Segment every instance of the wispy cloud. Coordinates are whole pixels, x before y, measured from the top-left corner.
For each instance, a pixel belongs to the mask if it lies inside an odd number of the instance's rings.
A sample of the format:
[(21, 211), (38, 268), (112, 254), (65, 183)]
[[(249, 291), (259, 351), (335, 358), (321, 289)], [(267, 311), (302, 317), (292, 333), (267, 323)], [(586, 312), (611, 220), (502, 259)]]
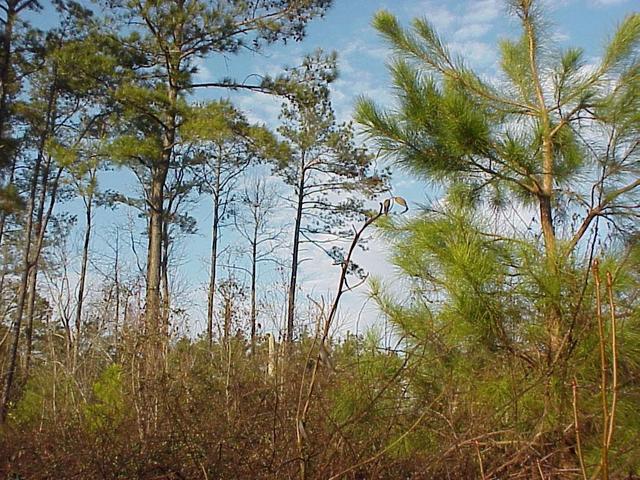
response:
[(497, 58), (497, 50), (491, 45), (487, 43), (479, 41), (468, 41), (462, 42), (454, 41), (449, 44), (451, 52), (459, 55), (467, 62), (478, 68), (483, 69), (494, 63)]
[(499, 0), (474, 0), (467, 2), (466, 12), (462, 15), (462, 23), (471, 25), (481, 23), (491, 22), (497, 18), (504, 10), (504, 3)]
[(276, 97), (269, 96), (255, 93), (244, 93), (236, 95), (233, 99), (234, 103), (244, 112), (248, 120), (253, 123), (264, 124), (276, 128), (278, 124), (278, 117), (280, 113), (282, 101)]
[(474, 23), (472, 24), (466, 25), (458, 29), (454, 34), (454, 38), (461, 41), (471, 39), (476, 39), (481, 37), (488, 33), (491, 29), (491, 25), (487, 23)]
[(495, 29), (496, 20), (505, 10), (504, 2), (500, 0), (468, 0), (457, 5), (455, 12), (450, 5), (430, 0), (425, 2), (420, 2), (419, 6), (411, 8), (409, 13), (414, 16), (422, 16), (429, 21), (448, 44), (452, 52), (464, 56), (476, 67), (485, 67), (493, 63), (498, 55), (493, 43), (484, 43), (481, 39), (488, 38)]
[(196, 63), (197, 72), (194, 76), (194, 80), (198, 83), (210, 82), (214, 80), (214, 76), (210, 69), (202, 58), (198, 58), (195, 63)]
[(408, 13), (414, 17), (426, 18), (437, 30), (445, 30), (452, 26), (456, 20), (455, 14), (440, 2), (428, 1), (426, 2), (422, 2), (410, 8)]
[(591, 0), (592, 5), (601, 7), (605, 7), (615, 5), (626, 3), (630, 0)]

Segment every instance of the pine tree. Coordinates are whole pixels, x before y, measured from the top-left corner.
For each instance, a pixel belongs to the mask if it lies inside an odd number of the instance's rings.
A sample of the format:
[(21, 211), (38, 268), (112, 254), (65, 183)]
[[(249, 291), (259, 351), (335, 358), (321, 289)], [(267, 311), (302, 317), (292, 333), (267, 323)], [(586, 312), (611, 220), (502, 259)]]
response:
[(76, 149), (93, 131), (92, 127), (98, 117), (102, 117), (102, 111), (96, 99), (100, 98), (102, 85), (94, 81), (79, 80), (74, 69), (80, 61), (94, 65), (96, 75), (103, 70), (94, 62), (84, 23), (90, 14), (73, 2), (61, 3), (56, 6), (61, 22), (44, 35), (38, 35), (40, 56), (34, 62), (40, 66), (30, 77), (29, 98), (16, 103), (14, 107), (24, 122), (26, 132), (22, 147), (26, 163), (17, 181), (25, 184), (26, 207), (19, 221), (24, 227), (21, 247), (20, 264), (17, 274), (20, 278), (18, 292), (16, 296), (9, 367), (4, 377), (2, 404), (2, 416), (3, 420), (12, 391), (13, 380), (16, 373), (19, 341), (24, 319), (24, 333), (26, 338), (25, 377), (28, 377), (31, 362), (35, 311), (39, 296), (37, 290), (39, 270), (46, 244), (48, 229), (54, 218), (54, 209), (63, 192), (63, 176), (76, 160)]
[[(640, 14), (631, 14), (620, 24), (595, 68), (587, 66), (581, 49), (558, 50), (545, 30), (540, 1), (514, 0), (507, 4), (522, 26), (519, 39), (500, 41), (501, 69), (496, 79), (486, 80), (450, 51), (426, 18), (414, 20), (410, 29), (404, 29), (390, 13), (378, 12), (373, 23), (395, 52), (390, 68), (398, 107), (387, 111), (366, 98), (359, 101), (356, 115), (368, 135), (401, 166), (443, 189), (445, 197), (413, 221), (388, 227), (396, 246), (394, 260), (412, 281), (410, 304), (403, 306), (377, 287), (374, 294), (401, 334), (426, 353), (416, 368), (431, 381), (414, 385), (425, 399), (441, 395), (456, 405), (455, 410), (441, 408), (454, 432), (459, 429), (481, 434), (506, 428), (525, 432), (533, 445), (548, 439), (558, 448), (546, 446), (543, 468), (559, 468), (579, 461), (567, 451), (574, 448), (573, 440), (563, 436), (562, 429), (571, 419), (570, 377), (598, 384), (593, 347), (598, 337), (592, 323), (594, 287), (590, 272), (594, 256), (605, 256), (621, 298), (628, 298), (624, 279), (634, 267), (627, 253), (614, 262), (615, 253), (637, 249), (639, 179), (638, 113)], [(624, 302), (626, 314), (637, 312), (637, 302)], [(624, 324), (628, 335), (635, 335), (637, 320)], [(517, 220), (517, 215), (532, 218), (531, 222)]]
[(2, 23), (0, 59), (0, 171), (3, 184), (0, 188), (0, 243), (1, 243), (7, 214), (21, 204), (15, 190), (11, 185), (14, 177), (18, 146), (18, 140), (13, 137), (14, 126), (11, 121), (16, 119), (15, 106), (25, 77), (33, 70), (26, 59), (33, 46), (30, 37), (30, 26), (24, 19), (28, 12), (40, 10), (41, 6), (37, 0), (5, 0), (0, 5), (3, 14)]
[(331, 103), (329, 85), (336, 77), (335, 56), (324, 57), (320, 51), (316, 56), (309, 57), (301, 67), (291, 72), (291, 78), (306, 87), (293, 92), (283, 107), (280, 117), (282, 124), (278, 131), (290, 145), (291, 156), (277, 168), (277, 172), (294, 190), (291, 202), (294, 212), (291, 270), (288, 293), (286, 337), (289, 342), (293, 341), (295, 324), (296, 293), (298, 286), (298, 272), (301, 244), (309, 242), (320, 247), (340, 265), (344, 256), (339, 247), (324, 248), (329, 242), (353, 235), (351, 222), (362, 220), (365, 212), (365, 201), (386, 189), (387, 172), (375, 172), (373, 157), (363, 148), (355, 146), (353, 126), (337, 122)]
[(117, 99), (123, 107), (127, 121), (126, 129), (130, 150), (145, 152), (130, 155), (131, 162), (141, 164), (149, 171), (146, 182), (148, 213), (148, 252), (147, 259), (146, 316), (149, 332), (158, 334), (166, 312), (162, 311), (161, 289), (163, 248), (163, 226), (166, 219), (165, 190), (168, 174), (180, 159), (176, 147), (180, 144), (179, 127), (184, 121), (188, 112), (186, 96), (199, 86), (234, 88), (238, 83), (227, 79), (218, 83), (195, 84), (192, 77), (197, 70), (197, 60), (216, 54), (234, 54), (246, 48), (258, 49), (267, 44), (286, 39), (299, 40), (304, 36), (306, 22), (315, 16), (323, 13), (330, 4), (330, 0), (300, 0), (209, 2), (199, 0), (123, 1), (106, 4), (116, 12), (111, 19), (118, 29), (127, 24), (127, 32), (115, 31), (112, 36), (135, 58), (136, 72), (127, 79), (117, 93)]
[(207, 339), (210, 346), (213, 341), (213, 319), (215, 311), (215, 296), (218, 270), (219, 242), (224, 219), (230, 216), (236, 193), (236, 188), (240, 175), (253, 163), (265, 161), (273, 162), (284, 155), (286, 150), (266, 127), (249, 123), (245, 117), (227, 101), (219, 101), (200, 105), (193, 107), (188, 119), (181, 128), (181, 133), (193, 154), (193, 163), (194, 181), (200, 192), (210, 195), (212, 207), (211, 246), (209, 282), (207, 300)]

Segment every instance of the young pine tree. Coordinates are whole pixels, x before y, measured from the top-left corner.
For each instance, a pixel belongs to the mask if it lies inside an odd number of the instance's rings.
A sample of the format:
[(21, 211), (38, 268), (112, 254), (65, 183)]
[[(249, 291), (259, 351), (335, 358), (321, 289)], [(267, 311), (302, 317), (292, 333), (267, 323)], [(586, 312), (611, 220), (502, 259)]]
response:
[[(519, 39), (500, 41), (501, 71), (492, 80), (484, 79), (463, 60), (454, 56), (426, 19), (414, 19), (411, 29), (404, 29), (390, 13), (378, 12), (373, 23), (395, 52), (390, 68), (397, 99), (397, 108), (387, 111), (366, 98), (359, 101), (356, 115), (368, 135), (403, 167), (444, 189), (444, 201), (414, 220), (391, 230), (396, 242), (395, 261), (412, 280), (411, 302), (404, 308), (379, 290), (375, 293), (382, 306), (409, 342), (423, 349), (426, 357), (418, 362), (414, 386), (422, 398), (446, 398), (439, 411), (447, 426), (433, 422), (431, 426), (458, 444), (460, 430), (471, 436), (504, 430), (517, 432), (543, 452), (537, 459), (544, 470), (579, 466), (575, 437), (564, 430), (571, 422), (571, 377), (576, 374), (578, 381), (598, 385), (597, 336), (593, 320), (594, 287), (590, 270), (594, 256), (637, 249), (639, 181), (639, 86), (640, 14), (631, 14), (621, 23), (595, 66), (587, 65), (581, 49), (559, 50), (545, 30), (540, 1), (512, 0), (507, 5), (522, 26)], [(620, 297), (629, 299), (627, 275), (634, 268), (627, 254), (607, 264)], [(624, 314), (636, 319), (624, 325), (628, 338), (636, 338), (638, 301), (624, 302)], [(635, 372), (638, 365), (630, 359), (638, 345), (629, 341), (619, 353)], [(499, 448), (485, 454), (485, 466), (500, 468)], [(523, 463), (520, 450), (505, 449), (501, 460)], [(617, 468), (626, 469), (621, 453), (629, 444), (620, 447)], [(513, 221), (519, 216), (533, 217), (533, 222)], [(623, 402), (631, 402), (631, 397), (618, 394)], [(594, 416), (592, 403), (584, 413)], [(585, 441), (593, 448), (595, 435)], [(461, 454), (458, 465), (468, 462)], [(592, 457), (590, 468), (599, 462)]]

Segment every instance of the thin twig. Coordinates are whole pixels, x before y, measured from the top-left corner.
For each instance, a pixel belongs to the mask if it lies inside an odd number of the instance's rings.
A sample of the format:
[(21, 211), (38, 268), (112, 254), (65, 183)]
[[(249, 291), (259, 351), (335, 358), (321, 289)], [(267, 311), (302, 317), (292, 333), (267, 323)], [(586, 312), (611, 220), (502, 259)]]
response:
[(605, 341), (604, 325), (602, 317), (601, 290), (601, 283), (599, 271), (599, 262), (595, 260), (592, 269), (595, 283), (596, 293), (596, 315), (598, 323), (598, 330), (600, 351), (601, 369), (601, 384), (600, 384), (602, 403), (603, 421), (602, 456), (600, 464), (601, 466), (601, 479), (608, 480), (608, 430), (609, 420), (607, 394), (607, 383)]
[(546, 480), (545, 479), (540, 463), (539, 459), (538, 461), (537, 459), (536, 463), (538, 471), (542, 480)]
[(478, 441), (475, 441), (475, 447), (479, 466), (482, 480), (486, 480), (483, 463), (481, 453), (479, 447)]
[(580, 464), (581, 472), (584, 480), (588, 479), (585, 466), (584, 461), (581, 445), (580, 430), (578, 417), (577, 400), (577, 381), (574, 376), (572, 383), (573, 402), (572, 400), (574, 418), (574, 422), (576, 438), (576, 444), (577, 452)]
[(608, 296), (609, 302), (611, 321), (611, 337), (612, 359), (612, 392), (611, 407), (609, 419), (609, 424), (607, 440), (607, 448), (609, 448), (611, 444), (615, 425), (615, 417), (617, 398), (618, 379), (617, 370), (617, 357), (616, 320), (615, 305), (613, 295), (613, 282), (611, 273), (607, 271), (606, 275)]

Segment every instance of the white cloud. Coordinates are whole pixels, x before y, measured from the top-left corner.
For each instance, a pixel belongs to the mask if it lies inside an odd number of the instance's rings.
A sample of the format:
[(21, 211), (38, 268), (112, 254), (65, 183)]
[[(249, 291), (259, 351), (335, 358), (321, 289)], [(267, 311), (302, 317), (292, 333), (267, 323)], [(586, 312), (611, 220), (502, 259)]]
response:
[(542, 4), (544, 11), (552, 12), (570, 5), (573, 0), (542, 0)]
[(626, 3), (629, 1), (627, 0), (591, 0), (592, 5), (598, 6), (600, 7), (604, 7), (621, 4)]
[(445, 30), (452, 26), (456, 19), (456, 16), (446, 6), (442, 6), (442, 2), (427, 1), (411, 9), (409, 13), (413, 16), (416, 16), (421, 18), (425, 18), (438, 30)]
[[(300, 296), (300, 308), (302, 308), (303, 298), (308, 295), (317, 300), (322, 297), (328, 310), (334, 299), (340, 274), (340, 270), (324, 252), (317, 248), (310, 247), (305, 251), (305, 255), (309, 260), (301, 264), (301, 284), (304, 295)], [(375, 324), (381, 314), (373, 302), (366, 302), (369, 291), (368, 284), (366, 283), (356, 289), (345, 293), (341, 298), (338, 315), (333, 330), (343, 334), (347, 331), (362, 333), (366, 328)], [(383, 240), (374, 236), (369, 239), (366, 251), (359, 248), (354, 252), (353, 261), (365, 269), (371, 278), (375, 277), (381, 278), (390, 283), (398, 277), (396, 268), (388, 260), (389, 248), (387, 243)], [(350, 283), (355, 284), (359, 281), (355, 278), (349, 278)], [(374, 234), (372, 229), (369, 234)]]
[(500, 13), (504, 11), (503, 3), (498, 0), (472, 0), (467, 3), (467, 9), (462, 18), (462, 24), (473, 24), (490, 22), (496, 19)]
[(455, 39), (460, 41), (472, 39), (476, 39), (483, 36), (490, 31), (491, 27), (490, 24), (480, 23), (473, 24), (467, 25), (457, 30), (454, 35)]
[(274, 128), (278, 125), (278, 119), (281, 109), (281, 100), (274, 97), (257, 93), (243, 93), (236, 96), (232, 97), (233, 101), (247, 117), (250, 122), (262, 124), (263, 123)]
[(374, 42), (376, 43), (370, 42), (368, 43), (361, 39), (357, 39), (350, 42), (338, 52), (339, 69), (342, 71), (347, 71), (344, 66), (345, 62), (349, 63), (351, 61), (358, 59), (362, 59), (363, 55), (376, 60), (384, 59), (390, 54), (391, 50), (382, 43)]
[[(411, 13), (424, 16), (433, 24), (437, 32), (444, 35), (445, 42), (447, 42), (452, 52), (458, 54), (475, 66), (485, 67), (495, 62), (497, 54), (495, 49), (488, 44), (480, 41), (480, 39), (490, 34), (499, 16), (505, 12), (503, 0), (468, 0), (460, 5), (457, 11), (452, 11), (450, 7), (442, 6), (443, 2), (430, 1), (421, 3), (419, 12), (415, 7)], [(448, 35), (450, 41), (446, 40)]]
[(360, 95), (371, 98), (381, 105), (388, 105), (392, 102), (391, 90), (386, 82), (381, 82), (375, 83), (371, 77), (362, 72), (358, 72), (361, 74), (348, 77), (338, 80), (332, 84), (332, 99), (336, 115), (339, 121), (345, 121), (350, 120), (353, 112), (355, 98)]
[(555, 9), (567, 7), (572, 5), (576, 7), (583, 7), (585, 3), (590, 7), (601, 8), (617, 5), (621, 5), (626, 3), (630, 3), (629, 0), (560, 0), (544, 0), (543, 2), (545, 9), (557, 10)]
[(554, 31), (552, 34), (552, 39), (553, 43), (561, 43), (566, 42), (571, 38), (569, 34), (565, 32), (558, 31)]
[(486, 67), (496, 61), (497, 54), (496, 49), (487, 43), (476, 41), (467, 41), (465, 42), (451, 42), (449, 46), (452, 53), (458, 54), (467, 62), (473, 66), (478, 67)]
[(205, 64), (203, 59), (197, 57), (195, 64), (196, 64), (197, 72), (194, 76), (195, 83), (201, 83), (212, 82), (214, 79), (213, 73), (212, 73), (210, 68)]

